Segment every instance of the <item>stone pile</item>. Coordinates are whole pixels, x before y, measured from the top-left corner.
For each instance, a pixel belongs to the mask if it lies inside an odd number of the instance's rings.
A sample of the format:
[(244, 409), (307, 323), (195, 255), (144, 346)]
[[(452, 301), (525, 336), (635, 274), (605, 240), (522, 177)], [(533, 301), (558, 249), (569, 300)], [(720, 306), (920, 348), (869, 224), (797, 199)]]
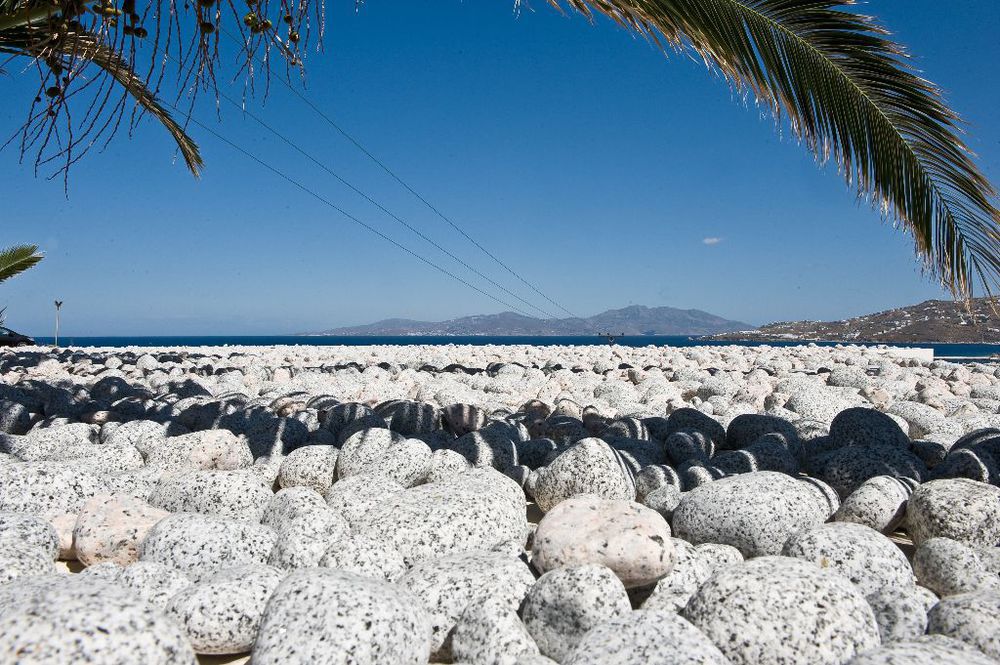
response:
[(1000, 371), (996, 365), (921, 361), (871, 347), (763, 347), (305, 347), (17, 350), (0, 353), (0, 663), (184, 663), (252, 660), (256, 664), (357, 663), (465, 663), (473, 665), (755, 663), (999, 663), (1000, 645)]

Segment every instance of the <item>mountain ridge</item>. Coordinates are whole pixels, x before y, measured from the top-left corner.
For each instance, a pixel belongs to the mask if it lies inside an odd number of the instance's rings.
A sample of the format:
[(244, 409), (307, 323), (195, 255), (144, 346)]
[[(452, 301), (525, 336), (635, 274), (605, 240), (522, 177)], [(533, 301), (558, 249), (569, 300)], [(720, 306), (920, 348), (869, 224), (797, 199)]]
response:
[(928, 300), (920, 303), (837, 321), (796, 321), (771, 323), (757, 328), (711, 335), (709, 339), (723, 341), (822, 341), (856, 343), (936, 343), (979, 344), (1000, 343), (1000, 302), (995, 298), (971, 299), (967, 305), (962, 302), (939, 300)]
[(708, 335), (749, 328), (749, 324), (724, 318), (701, 310), (631, 305), (623, 308), (609, 310), (584, 318), (541, 319), (510, 312), (494, 314), (474, 315), (436, 322), (431, 322), (400, 318), (391, 318), (364, 325), (340, 327), (319, 332), (299, 333), (305, 336), (399, 336), (422, 335), (457, 336), (576, 336), (610, 334), (617, 335)]

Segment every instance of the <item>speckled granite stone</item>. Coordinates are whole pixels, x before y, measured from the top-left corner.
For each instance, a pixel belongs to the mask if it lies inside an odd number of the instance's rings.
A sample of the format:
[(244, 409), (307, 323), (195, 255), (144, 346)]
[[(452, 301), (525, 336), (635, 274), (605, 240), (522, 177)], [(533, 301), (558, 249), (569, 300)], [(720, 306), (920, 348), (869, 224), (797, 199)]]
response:
[(996, 665), (997, 661), (958, 640), (939, 635), (927, 635), (910, 640), (891, 643), (869, 651), (850, 660), (848, 665)]
[(886, 475), (902, 479), (910, 479), (919, 482), (926, 478), (928, 471), (922, 460), (907, 449), (899, 446), (883, 446), (872, 447), (851, 446), (815, 456), (809, 462), (812, 474), (831, 485), (844, 499), (871, 478)]
[(769, 434), (776, 433), (784, 436), (790, 447), (794, 448), (799, 439), (797, 431), (792, 423), (784, 419), (775, 416), (756, 414), (742, 414), (733, 419), (728, 425), (724, 445), (718, 445), (717, 449), (730, 450), (736, 450), (745, 448), (763, 436)]
[(1000, 661), (1000, 593), (994, 590), (972, 592), (944, 598), (928, 612), (928, 633), (944, 635), (958, 639), (995, 659)]
[(320, 510), (327, 506), (326, 499), (312, 488), (302, 486), (280, 489), (271, 498), (265, 508), (260, 521), (264, 525), (277, 530), (283, 525), (292, 521), (301, 515), (306, 514)]
[(283, 459), (280, 465), (277, 479), (280, 487), (285, 488), (300, 486), (309, 487), (324, 496), (333, 484), (336, 477), (336, 464), (339, 453), (337, 448), (327, 445), (310, 445), (296, 449)]
[(705, 635), (687, 621), (671, 611), (642, 609), (610, 619), (594, 627), (585, 634), (565, 661), (564, 665), (728, 665), (730, 661), (721, 652)]
[(196, 581), (220, 569), (244, 564), (265, 563), (274, 545), (277, 536), (275, 531), (266, 526), (241, 522), (219, 517), (190, 513), (176, 513), (162, 520), (153, 527), (140, 545), (140, 560), (160, 562), (184, 573)]
[(809, 481), (796, 479), (777, 472), (758, 472), (718, 480), (685, 493), (674, 513), (672, 525), (675, 535), (694, 544), (707, 543), (720, 543), (735, 546), (746, 557), (778, 554), (789, 536), (802, 529), (825, 522), (833, 511), (818, 499), (815, 488), (810, 488)]
[(155, 608), (116, 584), (92, 579), (62, 576), (62, 582), (31, 582), (22, 589), (17, 581), (3, 589), (19, 599), (8, 604), (0, 617), (0, 661), (14, 663), (99, 663), (103, 665), (130, 665), (136, 663), (147, 665), (195, 665), (195, 655), (179, 627)]
[(683, 616), (709, 637), (735, 665), (762, 665), (806, 662), (818, 664), (839, 664), (879, 644), (878, 627), (873, 613), (861, 592), (845, 578), (798, 559), (766, 556), (718, 572), (699, 588), (683, 611)]
[(347, 536), (351, 529), (344, 518), (337, 512), (325, 506), (314, 511), (301, 514), (278, 528), (277, 540), (269, 556), (268, 564), (284, 569), (288, 569), (317, 566), (321, 558), (331, 544)]
[(165, 608), (167, 603), (174, 595), (191, 585), (191, 580), (184, 574), (172, 568), (160, 563), (151, 561), (137, 561), (123, 569), (118, 576), (117, 580), (120, 585), (130, 590), (144, 600), (159, 608)]
[(690, 598), (705, 581), (713, 574), (711, 566), (694, 546), (678, 538), (672, 538), (676, 560), (669, 574), (658, 582), (652, 592), (642, 605), (643, 610), (666, 610), (677, 613), (686, 605)]
[(452, 553), (487, 549), (509, 540), (524, 540), (528, 531), (523, 491), (514, 481), (491, 469), (477, 469), (442, 482), (415, 487), (389, 496), (351, 523), (355, 533), (369, 536), (393, 546), (409, 564), (423, 559), (440, 557)]
[(27, 541), (20, 541), (9, 539), (0, 539), (0, 585), (5, 584), (23, 576), (44, 575), (55, 571), (50, 548), (37, 545)]
[(742, 553), (734, 547), (729, 545), (713, 543), (703, 543), (695, 546), (695, 549), (713, 574), (722, 569), (731, 566), (742, 564), (744, 560)]
[(399, 552), (387, 544), (369, 537), (353, 535), (345, 537), (331, 543), (318, 562), (319, 566), (343, 570), (365, 576), (391, 581), (396, 579), (406, 571), (405, 563)]
[(404, 491), (404, 487), (390, 478), (384, 476), (368, 474), (361, 474), (337, 481), (327, 494), (328, 506), (343, 516), (351, 526), (352, 530), (358, 531), (366, 521), (368, 515), (399, 495)]
[(644, 496), (641, 503), (660, 514), (663, 518), (668, 521), (672, 518), (673, 512), (680, 503), (681, 496), (681, 492), (677, 486), (673, 485), (665, 485)]
[(636, 501), (643, 502), (646, 496), (665, 486), (674, 486), (679, 492), (682, 488), (680, 478), (675, 469), (667, 465), (651, 465), (642, 469), (635, 477)]
[(542, 575), (530, 589), (522, 607), (522, 617), (525, 625), (537, 644), (541, 653), (559, 662), (565, 660), (589, 630), (610, 619), (630, 615), (631, 609), (625, 587), (610, 569), (596, 564), (554, 570)]
[(604, 499), (591, 495), (579, 495), (562, 502), (549, 511), (540, 522), (533, 538), (532, 563), (542, 573), (561, 567), (597, 564), (609, 567), (627, 588), (649, 585), (666, 576), (673, 567), (675, 555), (670, 536), (670, 527), (659, 513), (634, 502)]
[(635, 482), (630, 468), (613, 448), (599, 438), (587, 438), (579, 441), (559, 454), (551, 464), (539, 470), (532, 493), (539, 508), (546, 512), (562, 501), (578, 494), (593, 494), (604, 498), (631, 501), (635, 499)]
[(913, 557), (913, 569), (919, 583), (935, 592), (942, 597), (984, 589), (1000, 590), (1000, 578), (994, 573), (988, 570), (975, 550), (955, 540), (938, 537), (924, 541), (917, 549)]
[(467, 433), (449, 444), (448, 448), (462, 455), (473, 466), (478, 468), (491, 467), (503, 473), (518, 464), (517, 451), (514, 438), (504, 429), (488, 427), (477, 431)]
[(204, 470), (230, 470), (248, 467), (253, 464), (253, 456), (246, 440), (225, 429), (212, 429), (170, 437), (150, 443), (144, 454), (148, 465), (157, 466), (170, 470), (186, 470), (194, 468)]
[(829, 437), (838, 447), (847, 446), (875, 446), (884, 445), (908, 448), (910, 443), (909, 439), (896, 422), (889, 416), (875, 409), (857, 407), (846, 409), (837, 414), (831, 423)]
[(452, 635), (452, 653), (455, 662), (465, 662), (473, 665), (501, 663), (513, 663), (521, 656), (538, 654), (537, 646), (515, 610), (511, 609), (503, 599), (488, 597), (479, 602), (470, 603), (458, 619)]
[(393, 443), (403, 441), (405, 437), (384, 427), (374, 427), (361, 430), (353, 434), (343, 442), (337, 462), (337, 474), (341, 479), (368, 472), (378, 468), (379, 461), (386, 451)]
[(74, 544), (76, 555), (80, 562), (88, 566), (106, 561), (110, 561), (125, 566), (137, 560), (139, 544), (155, 524), (170, 514), (143, 501), (126, 495), (98, 495), (88, 501), (78, 515), (73, 531)]
[(435, 658), (448, 658), (451, 650), (450, 634), (462, 612), (472, 603), (478, 603), (487, 598), (501, 600), (508, 609), (515, 610), (534, 581), (534, 576), (523, 561), (500, 554), (488, 552), (466, 552), (419, 562), (398, 578), (395, 583), (419, 598), (430, 615), (433, 628), (432, 653)]
[(267, 604), (252, 654), (253, 665), (312, 665), (316, 663), (338, 663), (416, 665), (427, 664), (431, 649), (431, 629), (429, 616), (417, 598), (395, 585), (339, 570), (320, 568), (309, 568), (295, 571), (280, 583)]
[(235, 654), (251, 651), (267, 601), (284, 576), (280, 570), (269, 566), (247, 565), (222, 570), (201, 581), (182, 590), (172, 597), (167, 604), (166, 613), (181, 625), (197, 654)]
[(56, 462), (31, 462), (4, 466), (0, 466), (0, 486), (4, 487), (0, 495), (0, 512), (26, 512), (48, 519), (68, 513), (77, 513), (88, 499), (107, 490), (104, 483), (93, 475)]
[(51, 559), (55, 561), (59, 552), (59, 541), (58, 534), (49, 521), (30, 513), (22, 512), (0, 512), (0, 544), (9, 541), (28, 544), (49, 553)]
[(875, 615), (882, 643), (895, 642), (914, 639), (924, 634), (927, 628), (927, 613), (938, 600), (933, 593), (922, 587), (909, 585), (897, 587), (883, 587), (867, 594), (867, 600)]
[(910, 494), (909, 488), (900, 480), (889, 476), (876, 476), (865, 481), (846, 497), (834, 517), (835, 521), (861, 524), (884, 533), (891, 533), (902, 521), (905, 515), (907, 501)]
[(726, 443), (726, 430), (721, 424), (709, 416), (695, 409), (685, 407), (673, 411), (667, 419), (665, 427), (657, 431), (658, 437), (664, 440), (672, 434), (681, 430), (698, 431), (705, 435), (712, 443), (714, 449), (721, 449)]
[(114, 562), (110, 561), (103, 562), (88, 566), (77, 574), (77, 578), (89, 578), (112, 582), (117, 582), (123, 570), (121, 566)]
[[(917, 547), (928, 538), (945, 537), (973, 546), (992, 547), (1000, 543), (1000, 488), (968, 479), (946, 479), (930, 481), (919, 486), (910, 497), (907, 505), (906, 518), (907, 531)], [(955, 510), (960, 505), (963, 509)]]
[(455, 451), (447, 449), (441, 449), (433, 451), (428, 467), (427, 475), (425, 479), (427, 483), (434, 483), (443, 481), (470, 470), (472, 466), (465, 457)]
[(786, 542), (782, 550), (783, 555), (813, 562), (818, 566), (840, 574), (855, 583), (865, 595), (885, 585), (896, 588), (915, 584), (913, 571), (903, 551), (881, 533), (863, 525), (843, 522), (832, 522), (804, 529), (792, 535)]
[(261, 521), (265, 508), (274, 495), (270, 488), (248, 471), (237, 470), (233, 471), (196, 471), (162, 479), (151, 494), (150, 503), (154, 506), (173, 512), (192, 512), (257, 523)]

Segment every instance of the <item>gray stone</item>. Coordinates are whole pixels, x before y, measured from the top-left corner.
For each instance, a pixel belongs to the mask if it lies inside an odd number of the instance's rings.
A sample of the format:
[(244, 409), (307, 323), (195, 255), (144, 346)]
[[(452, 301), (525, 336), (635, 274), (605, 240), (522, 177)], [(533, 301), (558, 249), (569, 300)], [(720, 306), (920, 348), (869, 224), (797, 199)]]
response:
[[(669, 575), (659, 581), (648, 598), (642, 604), (643, 610), (668, 610), (672, 612), (678, 612), (686, 605), (690, 598), (697, 590), (713, 573), (712, 566), (693, 545), (675, 537), (672, 541), (676, 555), (676, 561)], [(742, 555), (738, 561), (743, 562)]]
[(262, 524), (276, 530), (280, 529), (285, 524), (295, 520), (302, 515), (322, 510), (327, 507), (327, 502), (320, 494), (313, 489), (305, 486), (298, 486), (279, 490), (273, 495), (264, 510), (261, 520)]
[(452, 450), (446, 449), (441, 449), (433, 451), (428, 467), (427, 475), (425, 479), (427, 483), (434, 483), (443, 481), (465, 472), (473, 467), (464, 456)]
[(0, 399), (0, 433), (4, 433), (17, 435), (21, 435), (25, 433), (31, 428), (32, 420), (31, 414), (25, 406), (19, 403)]
[(896, 588), (915, 584), (914, 575), (906, 556), (896, 545), (881, 533), (863, 525), (843, 522), (832, 522), (804, 529), (792, 535), (786, 542), (782, 550), (782, 555), (810, 561), (820, 567), (839, 574), (854, 582), (865, 595), (884, 586)]
[(733, 419), (727, 428), (724, 445), (718, 446), (718, 449), (727, 450), (738, 450), (748, 446), (763, 436), (774, 433), (783, 435), (790, 446), (794, 446), (798, 439), (798, 435), (794, 425), (785, 419), (773, 416), (753, 414), (742, 414)]
[(170, 470), (188, 470), (192, 469), (211, 470), (230, 470), (249, 467), (253, 464), (253, 455), (245, 439), (239, 437), (227, 430), (217, 429), (196, 432), (148, 442), (148, 450), (140, 449), (146, 459), (147, 464)]
[(612, 618), (594, 627), (585, 634), (565, 661), (565, 665), (727, 665), (731, 663), (708, 638), (690, 623), (671, 611), (643, 609)]
[(722, 425), (712, 418), (693, 408), (680, 408), (672, 412), (667, 420), (666, 427), (658, 432), (660, 438), (664, 440), (672, 434), (683, 430), (700, 432), (712, 442), (714, 449), (724, 449), (726, 441), (726, 430)]
[(488, 426), (483, 429), (463, 435), (450, 444), (449, 448), (465, 457), (470, 464), (477, 468), (490, 467), (502, 472), (507, 471), (518, 464), (517, 451), (515, 440), (506, 429)]
[(104, 483), (89, 473), (73, 469), (54, 462), (34, 462), (0, 466), (0, 486), (4, 487), (0, 495), (0, 512), (26, 512), (48, 519), (69, 513), (77, 513), (88, 499), (107, 490)]
[(223, 568), (246, 564), (266, 563), (277, 537), (275, 531), (263, 525), (247, 523), (214, 516), (189, 513), (177, 513), (163, 519), (154, 526), (139, 547), (140, 560), (158, 562), (180, 571), (196, 582)]
[(858, 654), (878, 646), (880, 638), (874, 614), (860, 591), (845, 578), (798, 559), (766, 556), (718, 572), (699, 588), (683, 611), (683, 616), (708, 636), (735, 665), (799, 663), (834, 664), (843, 663)]
[(118, 576), (117, 582), (131, 591), (144, 600), (159, 608), (164, 609), (171, 598), (176, 594), (191, 585), (190, 579), (182, 573), (161, 563), (150, 561), (138, 561), (122, 569)]
[(604, 498), (631, 501), (635, 499), (635, 483), (631, 471), (617, 451), (600, 439), (586, 437), (561, 453), (551, 464), (539, 470), (533, 493), (535, 500), (540, 509), (546, 512), (562, 501), (578, 494), (593, 494)]
[(196, 665), (195, 655), (180, 629), (157, 609), (116, 584), (92, 579), (60, 576), (55, 583), (33, 581), (29, 578), (7, 585), (4, 590), (11, 599), (0, 614), (0, 643), (9, 662), (58, 663), (98, 663), (105, 665), (140, 663), (147, 665)]
[(464, 662), (473, 665), (490, 665), (498, 663), (512, 663), (521, 656), (539, 655), (537, 646), (516, 612), (508, 606), (504, 599), (487, 598), (480, 602), (470, 603), (459, 617), (452, 635), (452, 651), (455, 662)]
[(882, 643), (888, 643), (914, 639), (924, 634), (927, 628), (927, 613), (937, 600), (934, 594), (921, 587), (909, 585), (897, 587), (882, 587), (867, 595), (867, 600), (875, 615)]
[(369, 537), (353, 535), (344, 537), (330, 544), (318, 562), (319, 566), (339, 569), (361, 575), (389, 581), (393, 581), (407, 570), (402, 555), (389, 545)]
[(404, 491), (404, 487), (390, 478), (376, 475), (362, 474), (338, 481), (327, 493), (327, 502), (330, 507), (341, 514), (355, 531), (364, 523), (367, 515)]
[(489, 598), (501, 601), (504, 606), (512, 611), (516, 609), (535, 580), (526, 564), (521, 560), (490, 552), (466, 552), (418, 563), (397, 579), (396, 584), (418, 597), (429, 613), (433, 627), (432, 656), (436, 659), (445, 659), (451, 656), (451, 633), (463, 611), (471, 604), (477, 604)]
[(533, 538), (532, 562), (536, 569), (543, 573), (557, 568), (590, 564), (603, 565), (612, 570), (627, 588), (647, 586), (668, 575), (675, 561), (675, 553), (670, 537), (670, 527), (660, 514), (642, 505), (626, 501), (604, 499), (591, 495), (581, 495), (563, 501), (546, 514), (540, 522)]
[(361, 474), (386, 476), (407, 487), (423, 481), (427, 474), (431, 456), (431, 450), (424, 442), (414, 439), (407, 439), (401, 435), (387, 429), (371, 428), (355, 433), (344, 442), (337, 463), (337, 471), (339, 479), (344, 479)]
[(704, 543), (694, 546), (701, 558), (708, 566), (713, 574), (721, 569), (744, 563), (744, 558), (741, 552), (736, 548), (729, 545), (713, 543)]
[(971, 592), (944, 598), (931, 609), (928, 615), (928, 633), (933, 634), (944, 635), (955, 638), (977, 649), (994, 659), (1000, 660), (1000, 594), (996, 590)]
[(260, 565), (246, 565), (221, 570), (197, 583), (181, 590), (169, 600), (165, 612), (181, 625), (196, 653), (214, 655), (247, 653), (253, 645), (268, 599), (284, 576), (278, 569)]
[(884, 533), (891, 533), (902, 521), (905, 515), (910, 489), (901, 481), (890, 476), (876, 476), (865, 481), (847, 496), (833, 517), (835, 521), (861, 524)]
[(512, 540), (523, 541), (528, 532), (523, 491), (517, 483), (491, 469), (478, 469), (443, 482), (419, 486), (391, 495), (353, 522), (352, 527), (355, 533), (372, 537), (390, 545), (400, 552), (409, 565), (423, 559), (434, 558), (465, 551), (487, 550), (501, 543)]
[(717, 543), (733, 545), (747, 558), (779, 553), (786, 540), (796, 531), (825, 522), (833, 511), (818, 498), (815, 488), (806, 481), (798, 480), (777, 472), (758, 472), (718, 480), (685, 493), (673, 516), (674, 534), (694, 544)]
[(674, 511), (680, 503), (681, 493), (678, 487), (673, 485), (665, 485), (650, 493), (642, 500), (642, 504), (654, 510), (662, 516), (667, 521), (671, 520)]
[(273, 492), (259, 477), (248, 471), (237, 470), (233, 471), (194, 471), (163, 479), (158, 484), (150, 497), (151, 505), (173, 512), (192, 512), (257, 523), (261, 521), (266, 507), (273, 496)]
[(9, 539), (0, 539), (0, 585), (6, 584), (20, 577), (49, 574), (55, 571), (50, 548), (25, 541), (20, 541)]
[(889, 476), (901, 479), (909, 479), (919, 482), (924, 479), (928, 471), (922, 460), (905, 448), (885, 445), (874, 447), (850, 446), (819, 455), (809, 460), (811, 474), (831, 485), (842, 498), (846, 497), (868, 480), (877, 476)]
[(922, 542), (915, 552), (913, 559), (913, 569), (919, 583), (943, 597), (983, 589), (1000, 589), (1000, 578), (986, 568), (976, 551), (960, 542), (945, 538), (937, 537)]
[[(946, 537), (972, 546), (991, 547), (1000, 544), (1000, 488), (967, 479), (932, 480), (919, 486), (913, 493), (908, 502), (906, 516), (907, 530), (915, 545), (919, 546), (925, 540), (936, 537)], [(956, 506), (962, 506), (961, 510), (956, 510)]]
[(680, 478), (675, 469), (667, 465), (652, 465), (644, 468), (635, 476), (636, 494), (636, 500), (642, 503), (647, 495), (667, 485), (673, 486), (680, 490), (682, 489)]
[(671, 463), (678, 465), (691, 459), (702, 460), (707, 460), (715, 454), (714, 442), (702, 432), (694, 430), (680, 430), (669, 435), (665, 440), (663, 445)]
[(325, 445), (309, 445), (294, 450), (282, 460), (277, 479), (280, 487), (285, 488), (299, 486), (309, 487), (324, 496), (332, 486), (336, 478), (336, 464), (339, 452), (336, 447)]
[(522, 607), (522, 620), (538, 646), (540, 652), (558, 662), (564, 662), (589, 630), (611, 619), (629, 616), (631, 609), (625, 587), (610, 569), (596, 564), (554, 570), (542, 575), (530, 589)]
[(428, 662), (431, 649), (431, 620), (416, 597), (395, 585), (335, 569), (309, 568), (293, 572), (278, 585), (266, 607), (252, 654), (253, 665), (310, 665), (314, 663), (391, 663), (401, 665), (421, 665)]
[(284, 569), (289, 569), (318, 566), (320, 560), (331, 544), (349, 535), (350, 528), (346, 520), (337, 511), (325, 506), (314, 511), (299, 514), (294, 519), (284, 523), (277, 529), (277, 539), (268, 559), (269, 565)]
[(851, 659), (848, 665), (996, 665), (997, 661), (958, 640), (940, 635), (928, 635), (909, 640), (887, 644)]
[(0, 512), (0, 544), (7, 542), (15, 542), (27, 544), (48, 553), (52, 561), (57, 558), (59, 551), (59, 540), (58, 535), (50, 522), (30, 513), (18, 512)]
[(910, 441), (897, 423), (889, 416), (879, 411), (868, 408), (856, 407), (843, 410), (833, 419), (830, 428), (830, 439), (838, 446), (877, 446), (884, 445), (908, 448)]

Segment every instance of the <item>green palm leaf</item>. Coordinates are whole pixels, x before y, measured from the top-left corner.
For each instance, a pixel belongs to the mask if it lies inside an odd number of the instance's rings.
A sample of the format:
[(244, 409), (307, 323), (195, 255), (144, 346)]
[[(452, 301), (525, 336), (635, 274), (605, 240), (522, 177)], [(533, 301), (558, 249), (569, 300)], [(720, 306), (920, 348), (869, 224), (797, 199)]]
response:
[(0, 250), (0, 282), (3, 282), (29, 269), (42, 260), (43, 255), (39, 253), (37, 245), (20, 245)]
[[(961, 119), (945, 105), (938, 87), (919, 76), (907, 62), (904, 49), (887, 38), (887, 31), (870, 18), (842, 10), (854, 0), (566, 0), (570, 6), (590, 17), (596, 11), (660, 43), (695, 51), (740, 90), (749, 90), (779, 118), (786, 117), (793, 130), (822, 163), (832, 158), (851, 187), (912, 234), (916, 251), (927, 269), (958, 297), (971, 297), (977, 283), (990, 294), (1000, 281), (1000, 213), (994, 203), (996, 191), (972, 161), (970, 152), (959, 136)], [(558, 8), (562, 0), (548, 0)]]

